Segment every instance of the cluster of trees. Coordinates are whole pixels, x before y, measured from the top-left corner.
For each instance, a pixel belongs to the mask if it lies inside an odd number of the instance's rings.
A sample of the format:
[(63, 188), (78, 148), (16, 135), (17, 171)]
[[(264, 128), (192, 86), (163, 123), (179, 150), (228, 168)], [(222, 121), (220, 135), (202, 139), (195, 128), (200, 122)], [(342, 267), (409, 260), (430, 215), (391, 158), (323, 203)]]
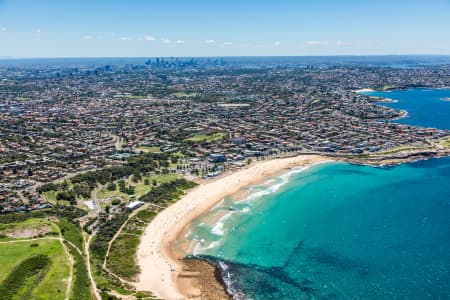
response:
[(127, 165), (133, 168), (136, 174), (147, 174), (158, 169), (163, 167), (167, 167), (170, 165), (169, 161), (170, 155), (166, 153), (146, 153), (138, 156), (130, 157), (127, 162)]
[(140, 201), (158, 203), (165, 203), (176, 199), (185, 192), (184, 190), (194, 187), (196, 183), (187, 180), (183, 178), (179, 179), (172, 181), (160, 184), (160, 186), (154, 187), (146, 194), (139, 198)]
[(117, 185), (113, 182), (110, 182), (107, 186), (107, 190), (110, 191), (115, 191), (117, 189)]
[(76, 203), (76, 196), (72, 189), (69, 191), (64, 191), (58, 192), (56, 196), (56, 200), (61, 201), (59, 200), (69, 201), (71, 205), (75, 205)]
[[(45, 255), (36, 255), (38, 256), (33, 256), (23, 261), (13, 269), (13, 270), (3, 281), (0, 285), (0, 291), (1, 299), (13, 299), (17, 292), (22, 288), (24, 284), (32, 284), (35, 286), (42, 280), (46, 273), (46, 269), (50, 266), (51, 261), (49, 257)], [(23, 279), (29, 278), (36, 276), (32, 283), (30, 283)], [(26, 295), (21, 295), (25, 298), (26, 298)]]
[(68, 188), (68, 184), (67, 181), (63, 181), (62, 183), (49, 183), (39, 186), (41, 187), (36, 188), (36, 191), (39, 193), (44, 193), (50, 191), (58, 191), (65, 190)]
[(63, 218), (69, 221), (74, 224), (77, 224), (75, 220), (87, 214), (85, 211), (77, 207), (60, 206), (55, 208), (43, 210), (29, 212), (25, 214), (23, 213), (12, 213), (8, 214), (0, 215), (0, 223), (4, 224), (18, 222), (26, 220), (30, 218), (44, 218), (50, 216), (54, 216)]
[(41, 186), (36, 189), (37, 192), (42, 194), (49, 191), (53, 191), (57, 192), (56, 196), (56, 200), (62, 200), (69, 201), (72, 205), (76, 205), (76, 198), (79, 197), (89, 198), (91, 194), (91, 186), (85, 183), (79, 184), (75, 184), (70, 190), (68, 181), (66, 179), (61, 183), (48, 183)]
[(72, 189), (73, 192), (77, 197), (90, 198), (92, 190), (92, 188), (89, 184), (85, 183), (81, 183), (83, 184), (75, 184)]
[(115, 234), (128, 218), (128, 213), (125, 209), (122, 212), (117, 214), (111, 219), (104, 218), (99, 224), (98, 230), (95, 238), (91, 244), (90, 248), (94, 257), (101, 260), (105, 257), (109, 243)]
[(71, 178), (72, 183), (76, 184), (84, 183), (88, 185), (93, 189), (99, 184), (105, 184), (109, 182), (117, 180), (122, 178), (127, 177), (133, 174), (134, 170), (132, 167), (124, 165), (126, 166), (116, 166), (104, 168), (100, 170), (90, 171), (82, 174), (78, 174)]
[(118, 185), (120, 192), (125, 193), (130, 195), (134, 194), (135, 188), (134, 186), (129, 186), (127, 187), (124, 180), (120, 180), (118, 183)]
[(133, 194), (135, 190), (133, 186), (126, 187), (125, 183), (123, 179), (132, 176), (133, 181), (137, 182), (141, 180), (143, 175), (147, 175), (153, 171), (158, 172), (160, 168), (165, 168), (178, 159), (172, 157), (168, 154), (164, 153), (145, 153), (140, 155), (128, 158), (126, 165), (109, 167), (76, 175), (70, 179), (74, 187), (70, 188), (67, 181), (60, 183), (51, 183), (45, 184), (37, 188), (36, 191), (41, 194), (50, 191), (57, 191), (56, 199), (69, 201), (72, 205), (76, 203), (76, 198), (90, 198), (92, 192), (98, 184), (104, 185), (108, 184), (107, 189), (112, 191), (117, 189), (117, 185), (113, 182), (120, 180), (118, 183), (119, 190), (124, 193)]

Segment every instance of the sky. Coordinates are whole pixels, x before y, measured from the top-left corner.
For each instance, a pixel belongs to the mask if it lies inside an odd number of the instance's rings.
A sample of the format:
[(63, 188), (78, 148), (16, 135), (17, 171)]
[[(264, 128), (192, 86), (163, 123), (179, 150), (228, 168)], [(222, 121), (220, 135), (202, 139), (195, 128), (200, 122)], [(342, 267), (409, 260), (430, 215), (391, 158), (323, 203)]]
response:
[(411, 54), (450, 54), (450, 0), (292, 0), (92, 0), (0, 0), (0, 57), (127, 57), (172, 56), (263, 56)]

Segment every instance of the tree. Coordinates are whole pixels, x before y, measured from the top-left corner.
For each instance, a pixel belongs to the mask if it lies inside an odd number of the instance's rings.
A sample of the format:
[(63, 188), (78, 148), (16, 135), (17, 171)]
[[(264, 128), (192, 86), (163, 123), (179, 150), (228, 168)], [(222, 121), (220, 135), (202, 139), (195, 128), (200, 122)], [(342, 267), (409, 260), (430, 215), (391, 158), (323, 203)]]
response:
[(132, 185), (127, 188), (129, 189), (126, 189), (126, 193), (130, 195), (134, 194), (135, 190), (135, 186)]
[(120, 192), (125, 193), (126, 193), (126, 187), (125, 182), (124, 180), (120, 180), (118, 183), (119, 188)]
[(135, 172), (132, 176), (132, 181), (135, 182), (139, 182), (142, 178), (141, 174), (137, 172), (136, 174)]
[(69, 185), (68, 184), (67, 180), (64, 180), (62, 184), (62, 188), (63, 190), (67, 190)]
[(112, 182), (107, 185), (107, 190), (109, 191), (113, 191), (117, 190), (117, 185), (114, 183)]

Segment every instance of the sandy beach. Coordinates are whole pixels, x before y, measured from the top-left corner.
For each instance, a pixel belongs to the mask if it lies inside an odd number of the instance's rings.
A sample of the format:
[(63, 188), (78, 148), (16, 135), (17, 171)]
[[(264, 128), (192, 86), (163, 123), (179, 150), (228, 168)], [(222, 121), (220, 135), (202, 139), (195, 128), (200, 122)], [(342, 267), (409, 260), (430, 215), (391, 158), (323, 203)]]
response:
[(212, 208), (224, 198), (239, 191), (243, 187), (263, 181), (269, 176), (277, 174), (285, 170), (298, 166), (302, 166), (331, 160), (320, 156), (312, 155), (304, 155), (293, 157), (276, 159), (258, 162), (251, 166), (215, 180), (205, 182), (193, 189), (177, 202), (158, 214), (146, 229), (142, 237), (137, 253), (138, 263), (141, 269), (139, 280), (136, 284), (136, 289), (144, 291), (150, 291), (160, 298), (171, 300), (182, 299), (200, 299), (199, 290), (185, 278), (190, 276), (178, 277), (183, 272), (182, 257), (172, 249), (175, 241), (180, 238), (185, 228), (191, 221)]

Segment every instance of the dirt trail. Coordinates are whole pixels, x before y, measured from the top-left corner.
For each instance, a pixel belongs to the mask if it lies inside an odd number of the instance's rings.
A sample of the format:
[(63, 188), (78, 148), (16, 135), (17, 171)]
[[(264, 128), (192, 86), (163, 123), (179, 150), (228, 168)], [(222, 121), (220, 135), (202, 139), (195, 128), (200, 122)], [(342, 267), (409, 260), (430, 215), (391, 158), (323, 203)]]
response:
[(134, 285), (135, 283), (126, 280), (117, 275), (110, 270), (107, 266), (107, 258), (109, 255), (110, 250), (112, 245), (115, 240), (121, 233), (124, 227), (128, 224), (129, 220), (133, 217), (140, 211), (148, 208), (148, 204), (147, 204), (143, 206), (130, 213), (126, 221), (124, 222), (108, 244), (108, 246), (106, 254), (103, 263), (102, 268), (106, 271), (111, 275), (122, 282), (123, 283), (130, 285)]
[(101, 300), (101, 297), (99, 293), (94, 279), (92, 275), (90, 260), (89, 247), (91, 240), (94, 235), (95, 234), (91, 234), (87, 240), (85, 239), (83, 240), (85, 240), (84, 244), (86, 256), (86, 262), (88, 273), (89, 278), (91, 282), (92, 290), (96, 299), (99, 300)]

